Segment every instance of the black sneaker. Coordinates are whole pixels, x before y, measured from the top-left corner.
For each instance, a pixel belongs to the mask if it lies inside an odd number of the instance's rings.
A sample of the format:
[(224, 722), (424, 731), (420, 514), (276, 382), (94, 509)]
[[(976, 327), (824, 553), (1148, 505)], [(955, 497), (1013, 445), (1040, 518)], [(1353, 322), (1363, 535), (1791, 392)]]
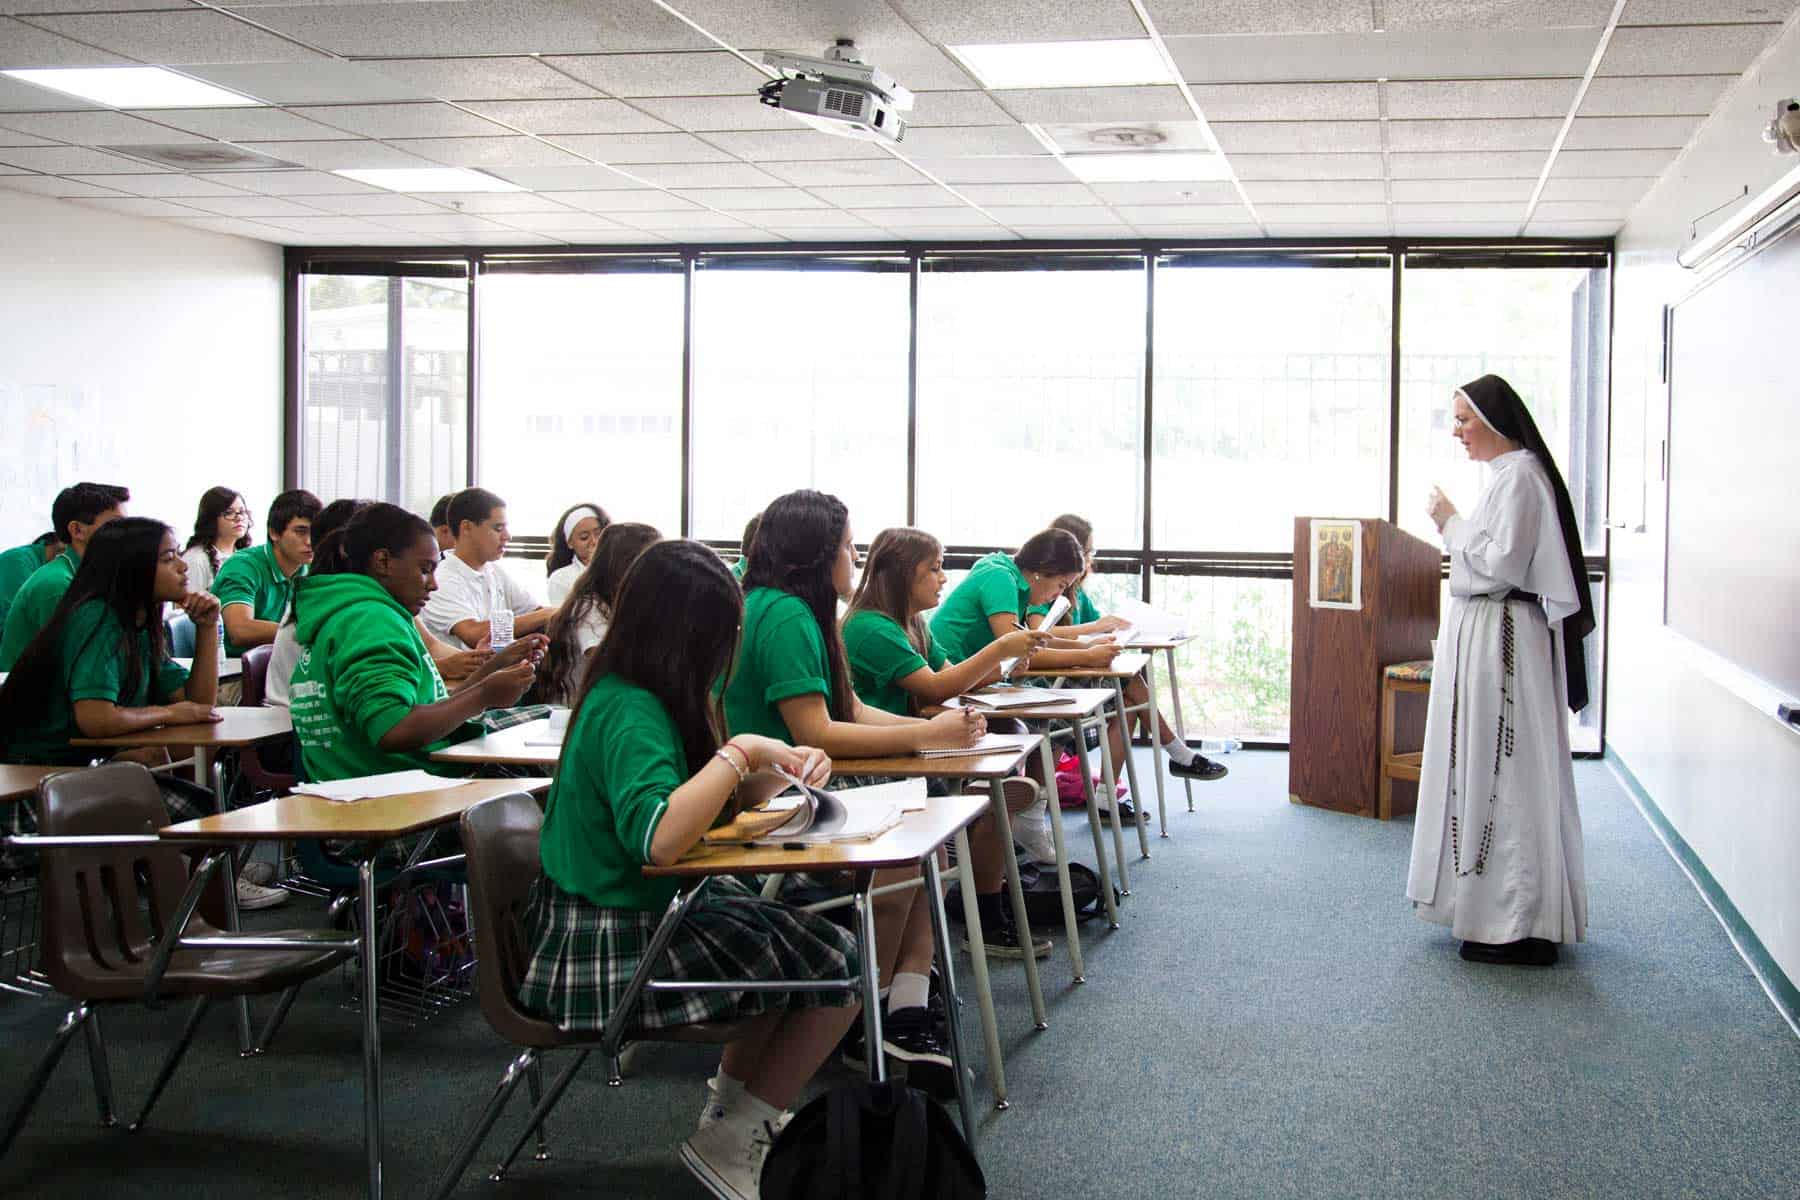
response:
[[(1023, 959), (1026, 952), (1026, 942), (1020, 938), (1014, 921), (1007, 919), (992, 927), (984, 924), (982, 932), (985, 949), (989, 957)], [(1049, 938), (1031, 934), (1029, 945), (1034, 957), (1043, 958), (1049, 955), (1052, 945)], [(970, 950), (969, 940), (965, 931), (962, 947), (966, 953)]]
[(1196, 754), (1190, 763), (1184, 765), (1171, 759), (1167, 762), (1170, 775), (1180, 778), (1202, 781), (1215, 781), (1228, 775), (1228, 769), (1225, 765), (1209, 759), (1202, 755)]
[(955, 1099), (957, 1094), (954, 1067), (949, 1054), (938, 1034), (935, 1021), (926, 1007), (920, 1006), (889, 1012), (883, 1022), (884, 1046), (888, 1059), (903, 1068), (908, 1083), (939, 1099)]
[(1118, 800), (1113, 809), (1101, 809), (1099, 815), (1101, 823), (1109, 826), (1113, 823), (1116, 810), (1118, 820), (1126, 827), (1134, 827), (1141, 823), (1147, 823), (1148, 819), (1147, 814), (1140, 815), (1130, 800)]

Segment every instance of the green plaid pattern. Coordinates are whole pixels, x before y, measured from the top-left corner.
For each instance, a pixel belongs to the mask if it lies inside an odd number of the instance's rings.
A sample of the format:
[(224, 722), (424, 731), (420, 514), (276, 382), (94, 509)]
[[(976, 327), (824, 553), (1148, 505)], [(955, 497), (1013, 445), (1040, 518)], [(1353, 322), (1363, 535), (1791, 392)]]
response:
[[(776, 902), (764, 900), (732, 878), (715, 878), (689, 910), (653, 978), (662, 981), (701, 980), (854, 979), (859, 970), (854, 938), (822, 917)], [(522, 1007), (547, 1016), (567, 1029), (599, 1030), (618, 1006), (663, 914), (600, 906), (560, 888), (546, 876), (538, 881), (526, 919), (534, 951), (518, 996)], [(738, 1020), (778, 1009), (848, 1005), (854, 993), (644, 992), (629, 1028), (632, 1033), (702, 1022)]]
[(552, 710), (550, 705), (525, 705), (516, 707), (485, 710), (477, 719), (487, 733), (491, 733), (518, 726), (550, 716)]

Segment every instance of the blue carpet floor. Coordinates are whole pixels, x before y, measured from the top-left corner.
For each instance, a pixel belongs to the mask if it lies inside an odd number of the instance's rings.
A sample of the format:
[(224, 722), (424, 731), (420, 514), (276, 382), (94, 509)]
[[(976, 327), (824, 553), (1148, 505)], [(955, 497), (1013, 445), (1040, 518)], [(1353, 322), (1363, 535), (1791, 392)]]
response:
[[(1447, 931), (1415, 919), (1401, 895), (1412, 829), (1289, 805), (1285, 754), (1238, 753), (1226, 782), (1197, 786), (1194, 815), (1171, 788), (1171, 839), (1152, 841), (1152, 859), (1135, 863), (1121, 930), (1086, 926), (1087, 984), (1074, 988), (1061, 950), (1044, 966), (1051, 1029), (1034, 1033), (1017, 965), (994, 964), (1012, 1110), (985, 1113), (982, 1153), (995, 1197), (1799, 1197), (1800, 1046), (1605, 766), (1577, 764), (1590, 874), (1591, 938), (1546, 972), (1463, 964)], [(97, 1128), (82, 1050), (73, 1048), (20, 1141), (0, 1165), (0, 1194), (38, 1196), (357, 1197), (362, 1187), (359, 1027), (336, 985), (312, 989), (265, 1060), (237, 1060), (223, 1013), (214, 1016), (143, 1134)], [(560, 1196), (700, 1198), (673, 1151), (691, 1127), (710, 1053), (658, 1046), (642, 1056), (624, 1090), (610, 1091), (594, 1062), (552, 1120), (553, 1161), (523, 1164), (500, 1186), (472, 1170), (458, 1195), (507, 1200)], [(419, 1197), (510, 1057), (470, 1004), (430, 1025), (385, 1036), (389, 1196)], [(120, 1010), (107, 1024), (121, 1108), (133, 1111), (181, 1014)], [(0, 1083), (9, 1098), (63, 1011), (56, 1005), (0, 997)], [(966, 1028), (980, 1046), (972, 1002)]]

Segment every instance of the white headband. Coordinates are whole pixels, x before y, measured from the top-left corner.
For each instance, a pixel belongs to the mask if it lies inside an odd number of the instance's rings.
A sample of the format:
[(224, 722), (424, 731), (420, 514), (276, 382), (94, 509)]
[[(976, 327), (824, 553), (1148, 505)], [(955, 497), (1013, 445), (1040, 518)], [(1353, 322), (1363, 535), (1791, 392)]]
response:
[(1455, 393), (1455, 396), (1462, 398), (1484, 426), (1497, 434), (1501, 433), (1484, 414), (1477, 403), (1463, 390), (1459, 388)]
[(598, 510), (590, 506), (580, 506), (570, 512), (563, 521), (562, 532), (565, 541), (572, 537), (574, 531), (582, 521), (590, 517), (599, 522), (600, 516)]

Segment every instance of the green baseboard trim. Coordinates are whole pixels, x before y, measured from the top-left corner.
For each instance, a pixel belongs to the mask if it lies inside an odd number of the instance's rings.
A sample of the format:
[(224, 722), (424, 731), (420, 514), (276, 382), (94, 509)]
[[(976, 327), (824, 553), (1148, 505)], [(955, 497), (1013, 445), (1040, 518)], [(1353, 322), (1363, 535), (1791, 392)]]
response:
[(1654, 832), (1719, 921), (1733, 945), (1790, 1029), (1800, 1036), (1800, 988), (1783, 971), (1702, 860), (1670, 822), (1625, 762), (1609, 746), (1603, 756)]

